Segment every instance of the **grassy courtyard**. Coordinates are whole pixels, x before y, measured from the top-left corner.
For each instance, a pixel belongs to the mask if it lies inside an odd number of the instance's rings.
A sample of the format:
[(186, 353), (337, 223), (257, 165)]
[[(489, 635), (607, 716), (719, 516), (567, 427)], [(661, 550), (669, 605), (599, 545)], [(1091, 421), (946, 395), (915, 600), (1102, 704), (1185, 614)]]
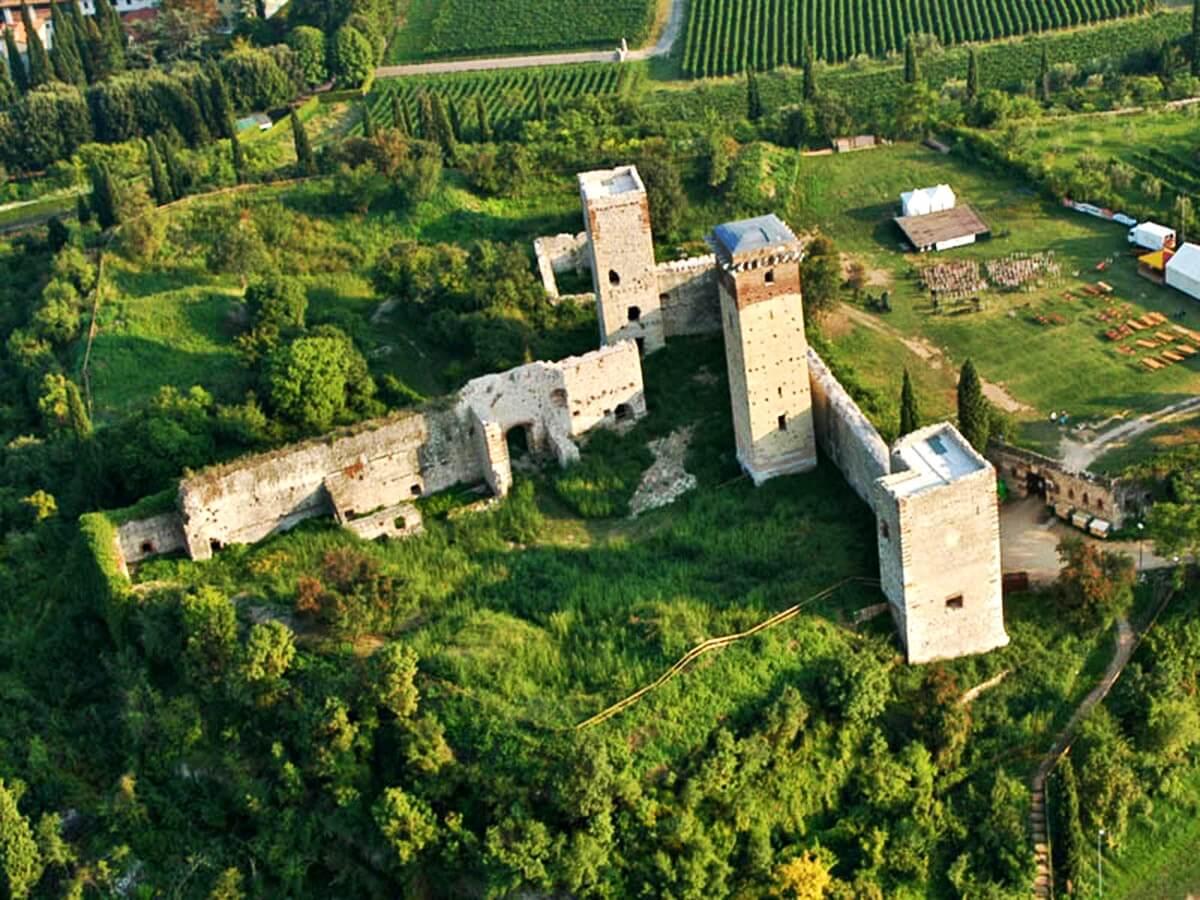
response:
[[(824, 230), (842, 249), (866, 263), (876, 295), (885, 285), (891, 289), (894, 312), (879, 318), (889, 327), (940, 350), (952, 367), (972, 357), (984, 378), (1001, 386), (1023, 406), (1027, 435), (1052, 449), (1057, 439), (1039, 423), (1050, 411), (1067, 412), (1072, 421), (1105, 419), (1114, 414), (1155, 410), (1200, 389), (1200, 362), (1194, 360), (1151, 373), (1139, 361), (1148, 352), (1128, 341), (1110, 342), (1097, 315), (1111, 307), (1131, 304), (1132, 316), (1157, 311), (1188, 327), (1200, 327), (1200, 305), (1186, 296), (1138, 277), (1123, 227), (1066, 210), (1042, 199), (1023, 185), (952, 156), (944, 156), (914, 145), (898, 145), (875, 151), (802, 160), (796, 226)], [(1012, 254), (1052, 251), (1063, 272), (1058, 283), (1029, 291), (981, 293), (984, 311), (955, 310), (936, 314), (916, 278), (916, 266), (959, 259), (984, 261)], [(903, 254), (892, 219), (902, 190), (949, 182), (963, 203), (971, 204), (992, 228), (994, 237), (968, 248), (923, 256)], [(1089, 296), (1083, 289), (1104, 280), (1115, 292), (1102, 298)], [(1133, 356), (1116, 351), (1119, 345), (1136, 347)], [(1104, 272), (1096, 271), (1097, 263), (1111, 261)]]

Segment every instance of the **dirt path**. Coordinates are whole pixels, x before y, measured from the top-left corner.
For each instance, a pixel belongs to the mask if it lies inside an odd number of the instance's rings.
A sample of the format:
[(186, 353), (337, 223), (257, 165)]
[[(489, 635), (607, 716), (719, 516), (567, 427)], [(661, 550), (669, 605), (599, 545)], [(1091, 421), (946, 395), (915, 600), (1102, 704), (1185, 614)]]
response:
[(1035, 772), (1031, 784), (1031, 831), (1033, 836), (1037, 869), (1034, 893), (1037, 898), (1050, 897), (1052, 893), (1052, 877), (1045, 805), (1045, 783), (1048, 775), (1073, 740), (1080, 724), (1095, 706), (1105, 698), (1129, 661), (1136, 646), (1135, 634), (1128, 621), (1123, 618), (1117, 621), (1117, 648), (1100, 681), (1078, 706)]
[[(897, 340), (909, 350), (936, 370), (942, 369), (946, 364), (942, 350), (923, 338), (910, 338), (891, 326), (861, 310), (846, 304), (841, 304), (840, 309), (853, 322)], [(1001, 385), (981, 379), (982, 387), (985, 397), (993, 404), (1005, 412), (1016, 413), (1034, 411), (1032, 407), (1017, 400)]]
[(1124, 443), (1176, 417), (1200, 411), (1200, 395), (1174, 403), (1157, 411), (1148, 413), (1118, 425), (1085, 442), (1078, 442), (1064, 436), (1060, 444), (1060, 456), (1068, 471), (1086, 471), (1092, 463), (1115, 445)]
[(669, 55), (683, 28), (686, 0), (674, 0), (665, 26), (656, 42), (651, 46), (622, 53), (619, 49), (604, 51), (590, 51), (511, 56), (387, 66), (377, 67), (376, 78), (382, 78), (535, 67), (544, 67), (591, 63), (640, 61)]

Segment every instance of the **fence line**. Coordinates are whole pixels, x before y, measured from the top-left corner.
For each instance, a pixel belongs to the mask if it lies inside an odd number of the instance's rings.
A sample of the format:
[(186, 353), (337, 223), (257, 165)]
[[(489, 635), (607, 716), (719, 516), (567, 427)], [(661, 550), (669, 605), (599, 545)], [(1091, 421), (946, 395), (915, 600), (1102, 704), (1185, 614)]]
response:
[(851, 576), (774, 615), (745, 631), (720, 637), (708, 639), (690, 650), (656, 680), (576, 726), (576, 730), (582, 730), (604, 722), (629, 708), (651, 691), (669, 681), (679, 674), (693, 661), (706, 653), (755, 635), (791, 619), (812, 603), (830, 596), (847, 584), (856, 583), (878, 586), (880, 582), (876, 579), (871, 579), (858, 576)]

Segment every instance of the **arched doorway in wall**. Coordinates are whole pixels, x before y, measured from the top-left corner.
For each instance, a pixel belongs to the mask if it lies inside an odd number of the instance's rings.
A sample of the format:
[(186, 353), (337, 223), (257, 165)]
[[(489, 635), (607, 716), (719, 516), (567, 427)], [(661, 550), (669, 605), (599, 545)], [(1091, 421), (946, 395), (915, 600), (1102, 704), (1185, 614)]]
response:
[(511, 465), (516, 466), (523, 465), (530, 466), (534, 465), (536, 445), (532, 421), (511, 425), (505, 432), (505, 438)]

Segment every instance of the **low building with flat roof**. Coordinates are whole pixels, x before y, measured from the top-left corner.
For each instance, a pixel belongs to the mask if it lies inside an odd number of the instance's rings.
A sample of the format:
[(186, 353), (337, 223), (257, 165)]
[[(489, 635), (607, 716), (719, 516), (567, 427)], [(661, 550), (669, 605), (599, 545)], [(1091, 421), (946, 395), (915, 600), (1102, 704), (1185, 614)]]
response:
[(970, 206), (964, 205), (943, 211), (919, 215), (897, 217), (895, 221), (909, 243), (918, 252), (941, 251), (972, 244), (980, 237), (990, 235), (990, 228)]

